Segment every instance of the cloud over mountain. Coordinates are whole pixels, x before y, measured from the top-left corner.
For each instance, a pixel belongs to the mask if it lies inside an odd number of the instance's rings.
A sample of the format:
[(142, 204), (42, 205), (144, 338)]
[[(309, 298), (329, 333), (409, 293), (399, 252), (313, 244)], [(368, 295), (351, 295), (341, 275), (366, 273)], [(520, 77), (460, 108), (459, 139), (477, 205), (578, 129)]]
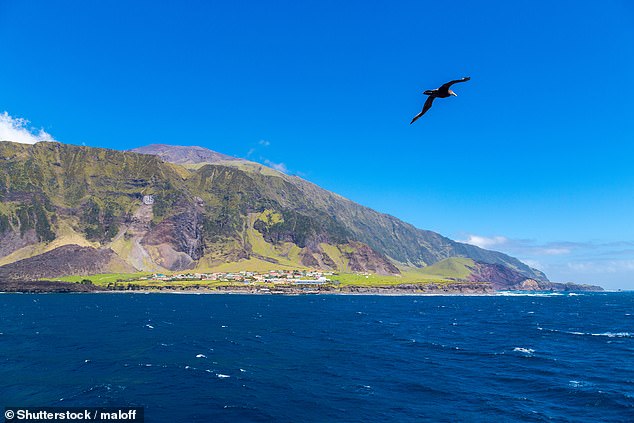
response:
[(6, 111), (0, 114), (0, 140), (5, 141), (10, 141), (27, 144), (34, 144), (43, 141), (56, 141), (52, 136), (41, 128), (39, 130), (30, 126), (30, 122), (23, 118), (12, 117)]

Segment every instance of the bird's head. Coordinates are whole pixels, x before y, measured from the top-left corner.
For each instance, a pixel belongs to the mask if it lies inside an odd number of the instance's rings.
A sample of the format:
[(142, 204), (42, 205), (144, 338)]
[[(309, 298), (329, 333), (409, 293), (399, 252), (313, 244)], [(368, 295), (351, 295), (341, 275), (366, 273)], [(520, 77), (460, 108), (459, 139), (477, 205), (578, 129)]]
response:
[(451, 90), (449, 90), (449, 94), (452, 96), (457, 96), (457, 94)]
[(425, 95), (431, 95), (433, 93), (432, 90), (427, 90), (422, 93)]

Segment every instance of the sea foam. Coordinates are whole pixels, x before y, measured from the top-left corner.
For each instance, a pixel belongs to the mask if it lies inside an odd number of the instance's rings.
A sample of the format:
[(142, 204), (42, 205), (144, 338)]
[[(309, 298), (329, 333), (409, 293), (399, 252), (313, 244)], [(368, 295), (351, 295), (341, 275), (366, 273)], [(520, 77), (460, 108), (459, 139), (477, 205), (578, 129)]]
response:
[(519, 352), (527, 354), (532, 354), (536, 351), (533, 349), (529, 348), (517, 347), (516, 347), (512, 350), (515, 352)]

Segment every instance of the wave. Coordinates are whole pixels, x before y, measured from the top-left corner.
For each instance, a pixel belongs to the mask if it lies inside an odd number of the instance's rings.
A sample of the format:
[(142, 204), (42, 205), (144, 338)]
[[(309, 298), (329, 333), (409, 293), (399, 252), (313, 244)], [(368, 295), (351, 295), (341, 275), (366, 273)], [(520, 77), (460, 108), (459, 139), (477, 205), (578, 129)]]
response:
[(570, 380), (568, 384), (571, 388), (585, 388), (594, 386), (594, 385), (588, 382), (575, 380)]
[(627, 332), (605, 332), (603, 333), (594, 333), (586, 334), (584, 335), (599, 336), (603, 336), (613, 338), (617, 337), (620, 338), (629, 338), (634, 337), (633, 333)]
[(562, 333), (579, 336), (592, 336), (597, 337), (620, 338), (634, 338), (634, 333), (628, 332), (613, 332), (607, 331), (609, 332), (593, 333), (587, 332), (571, 331), (567, 331), (554, 329), (550, 329), (539, 327), (536, 328), (539, 330), (545, 330), (551, 332)]
[(524, 353), (528, 355), (532, 355), (535, 351), (534, 349), (528, 348), (518, 347), (516, 347), (512, 350), (515, 352), (519, 352)]
[(540, 297), (547, 297), (560, 296), (564, 296), (564, 294), (556, 292), (544, 292), (522, 291), (499, 291), (494, 295), (499, 296), (517, 296)]

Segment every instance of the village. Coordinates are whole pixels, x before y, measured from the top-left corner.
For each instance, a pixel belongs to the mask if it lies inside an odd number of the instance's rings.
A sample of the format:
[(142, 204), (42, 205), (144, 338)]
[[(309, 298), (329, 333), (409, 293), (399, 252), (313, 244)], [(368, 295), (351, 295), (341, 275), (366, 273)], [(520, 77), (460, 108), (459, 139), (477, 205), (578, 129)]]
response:
[(211, 281), (241, 283), (247, 284), (254, 283), (289, 284), (300, 285), (322, 285), (332, 282), (331, 277), (337, 274), (333, 272), (326, 272), (315, 270), (273, 270), (265, 272), (243, 271), (236, 272), (218, 272), (204, 273), (194, 272), (182, 273), (167, 275), (168, 274), (157, 273), (147, 276), (138, 278), (138, 280), (149, 280), (169, 282), (182, 281)]

